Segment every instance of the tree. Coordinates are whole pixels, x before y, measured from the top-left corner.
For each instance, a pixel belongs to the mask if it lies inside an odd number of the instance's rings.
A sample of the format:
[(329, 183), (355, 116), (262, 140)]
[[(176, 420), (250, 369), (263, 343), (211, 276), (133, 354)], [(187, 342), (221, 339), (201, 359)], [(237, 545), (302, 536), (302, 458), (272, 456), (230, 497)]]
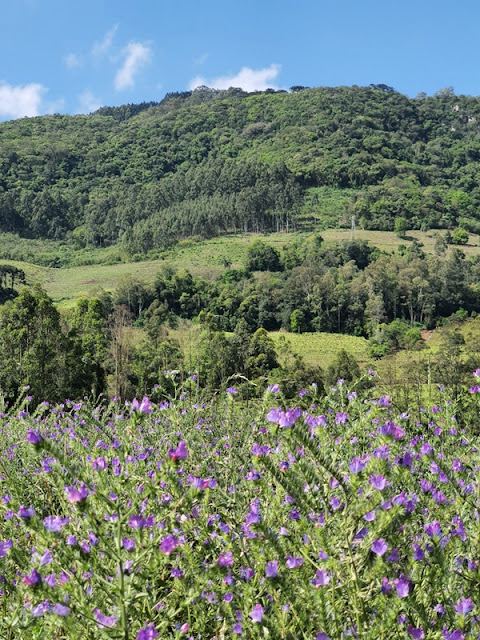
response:
[(46, 400), (60, 400), (65, 389), (63, 360), (66, 350), (65, 339), (61, 331), (60, 316), (52, 300), (37, 283), (31, 290), (24, 288), (14, 300), (6, 303), (0, 310), (0, 356), (2, 363), (0, 374), (0, 387), (10, 400), (17, 397), (23, 386), (28, 385), (36, 403)]
[(395, 219), (394, 228), (394, 230), (396, 234), (399, 238), (405, 238), (408, 228), (408, 223), (405, 217), (399, 217)]
[(463, 229), (459, 227), (454, 229), (452, 233), (451, 240), (451, 244), (460, 245), (464, 245), (468, 243), (469, 237), (468, 232)]
[(266, 380), (270, 371), (278, 367), (278, 363), (276, 354), (275, 345), (265, 329), (261, 328), (255, 332), (250, 341), (245, 368), (248, 379), (255, 379), (262, 378)]
[(307, 328), (307, 324), (305, 314), (301, 309), (296, 309), (291, 313), (290, 320), (290, 328), (292, 332), (297, 333), (303, 333)]
[(281, 271), (282, 267), (279, 252), (274, 248), (258, 240), (249, 246), (247, 253), (246, 265), (246, 269), (250, 271)]
[(335, 385), (340, 378), (347, 383), (351, 383), (359, 378), (361, 374), (359, 366), (355, 358), (344, 349), (341, 349), (334, 360), (329, 366), (326, 373), (326, 382), (330, 385)]

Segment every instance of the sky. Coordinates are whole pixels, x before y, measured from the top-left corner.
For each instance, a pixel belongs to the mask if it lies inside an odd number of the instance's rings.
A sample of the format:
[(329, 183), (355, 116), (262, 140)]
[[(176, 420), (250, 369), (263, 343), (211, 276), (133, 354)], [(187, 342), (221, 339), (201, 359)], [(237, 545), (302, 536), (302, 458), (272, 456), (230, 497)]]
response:
[(2, 0), (0, 19), (0, 120), (54, 113), (88, 113), (102, 106), (161, 100), (166, 92), (183, 91), (201, 85), (218, 88), (240, 87), (248, 91), (270, 88), (287, 89), (293, 85), (324, 86), (386, 84), (411, 97), (422, 91), (430, 95), (441, 88), (452, 87), (456, 94), (479, 95), (480, 23), (480, 2), (473, 0), (299, 0), (90, 0)]

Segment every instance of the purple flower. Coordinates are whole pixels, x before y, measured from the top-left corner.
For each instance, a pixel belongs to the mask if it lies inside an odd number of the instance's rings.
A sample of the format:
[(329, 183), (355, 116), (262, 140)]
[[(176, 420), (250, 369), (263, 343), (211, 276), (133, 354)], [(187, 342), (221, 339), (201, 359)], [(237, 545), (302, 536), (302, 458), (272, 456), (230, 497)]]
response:
[(134, 551), (135, 549), (135, 539), (131, 538), (124, 537), (123, 539), (122, 537), (122, 544), (126, 551)]
[(158, 631), (154, 628), (153, 624), (150, 623), (145, 627), (141, 630), (139, 632), (137, 636), (137, 640), (153, 640), (159, 637), (159, 635)]
[(264, 609), (262, 605), (260, 604), (256, 604), (250, 614), (250, 616), (253, 622), (257, 623), (261, 622), (264, 614)]
[(230, 394), (231, 395), (237, 395), (238, 393), (238, 389), (234, 387), (230, 387), (226, 389), (226, 392)]
[(160, 551), (166, 555), (169, 556), (179, 544), (179, 542), (177, 538), (171, 534), (169, 534), (163, 538), (160, 545)]
[(451, 632), (448, 631), (446, 627), (444, 627), (442, 631), (442, 634), (445, 640), (464, 640), (464, 636), (461, 630), (457, 629)]
[(85, 501), (89, 493), (88, 489), (83, 482), (79, 489), (72, 486), (66, 486), (65, 488), (67, 495), (67, 499), (70, 503), (74, 503), (83, 504)]
[(371, 546), (371, 551), (380, 557), (384, 555), (388, 550), (389, 549), (389, 545), (387, 543), (384, 539), (376, 539), (378, 540), (374, 540)]
[(50, 606), (48, 600), (46, 600), (46, 601), (35, 606), (31, 609), (31, 615), (34, 617), (41, 617), (47, 612), (50, 610)]
[(136, 514), (131, 516), (128, 523), (131, 528), (134, 529), (143, 529), (145, 526), (146, 522), (145, 518), (140, 515)]
[(36, 448), (40, 448), (44, 441), (44, 439), (38, 431), (34, 431), (30, 429), (29, 429), (27, 433), (27, 441), (32, 444)]
[(349, 464), (349, 468), (352, 474), (353, 473), (358, 473), (364, 469), (366, 465), (358, 457), (354, 457)]
[(290, 555), (287, 555), (286, 566), (290, 569), (294, 569), (298, 568), (302, 566), (304, 562), (304, 559), (300, 557), (294, 557)]
[(243, 628), (241, 622), (238, 622), (234, 624), (232, 628), (232, 632), (235, 634), (242, 634), (243, 630)]
[(280, 427), (284, 428), (293, 426), (298, 418), (302, 415), (302, 411), (298, 408), (292, 409), (289, 408), (284, 411), (274, 408), (272, 408), (269, 412), (266, 417), (267, 421), (278, 424)]
[(13, 543), (12, 540), (7, 540), (3, 542), (0, 542), (0, 558), (1, 558), (5, 557), (8, 552), (9, 549), (13, 547)]
[(140, 404), (136, 397), (134, 398), (131, 404), (131, 412), (136, 411), (140, 413), (151, 414), (152, 412), (152, 406), (149, 398), (144, 396)]
[(321, 586), (325, 586), (328, 585), (331, 579), (331, 575), (324, 569), (321, 569), (316, 571), (316, 576), (315, 578), (311, 580), (311, 582), (317, 589)]
[(372, 474), (369, 479), (371, 486), (379, 491), (383, 491), (385, 488), (387, 484), (386, 478), (382, 475), (381, 474), (375, 475)]
[(262, 445), (262, 446), (255, 442), (251, 450), (253, 455), (260, 457), (266, 456), (270, 454), (270, 447), (266, 445)]
[(44, 526), (47, 531), (56, 533), (61, 531), (62, 527), (66, 526), (69, 522), (69, 517), (63, 518), (60, 516), (49, 516), (44, 519)]
[(174, 461), (178, 459), (185, 459), (188, 453), (185, 440), (181, 440), (176, 448), (171, 448), (168, 453), (169, 458)]
[(410, 591), (411, 584), (411, 580), (407, 579), (402, 573), (400, 578), (395, 579), (394, 584), (399, 598), (404, 598), (408, 596)]
[(323, 632), (320, 632), (316, 635), (315, 640), (330, 640), (329, 636), (327, 634)]
[(28, 522), (35, 515), (33, 507), (26, 508), (24, 505), (21, 505), (17, 514), (20, 519), (26, 522)]
[(54, 605), (53, 604), (52, 610), (51, 610), (53, 614), (60, 616), (65, 617), (69, 615), (70, 611), (69, 607), (61, 604), (62, 603), (58, 603)]
[(118, 616), (105, 616), (97, 607), (93, 612), (97, 621), (98, 627), (106, 627), (110, 628), (114, 626), (118, 620)]
[(425, 554), (422, 548), (418, 544), (414, 543), (412, 546), (414, 551), (414, 560), (417, 561), (423, 561), (425, 557)]
[(25, 575), (22, 577), (22, 581), (26, 586), (31, 587), (35, 587), (39, 584), (41, 583), (41, 577), (37, 570), (34, 568), (31, 572), (29, 576)]
[(267, 391), (271, 393), (277, 393), (279, 390), (280, 389), (279, 384), (272, 384), (274, 385), (270, 385), (267, 387)]
[(427, 523), (424, 527), (425, 532), (426, 532), (429, 537), (440, 536), (441, 536), (442, 532), (440, 522), (438, 521), (432, 521), (431, 523)]
[(413, 640), (423, 640), (425, 636), (423, 629), (419, 628), (415, 628), (410, 625), (408, 625), (407, 630), (410, 636), (411, 636), (415, 639)]
[(234, 562), (234, 559), (231, 551), (228, 551), (224, 554), (220, 554), (218, 558), (217, 563), (219, 567), (229, 567), (233, 566)]
[(462, 598), (455, 606), (455, 610), (459, 615), (464, 616), (465, 616), (473, 610), (473, 603), (471, 598)]
[(265, 576), (268, 578), (276, 578), (278, 574), (278, 569), (279, 563), (277, 559), (276, 561), (272, 561), (267, 563), (265, 571)]
[(335, 419), (335, 423), (336, 425), (345, 424), (348, 420), (349, 417), (347, 413), (339, 412), (337, 412)]

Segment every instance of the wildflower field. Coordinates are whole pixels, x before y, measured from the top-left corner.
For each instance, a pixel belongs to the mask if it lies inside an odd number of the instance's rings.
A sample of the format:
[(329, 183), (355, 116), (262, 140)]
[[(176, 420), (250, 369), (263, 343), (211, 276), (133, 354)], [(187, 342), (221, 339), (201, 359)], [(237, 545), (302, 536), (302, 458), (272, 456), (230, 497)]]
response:
[(466, 418), (456, 418), (457, 406), (445, 398), (435, 406), (398, 414), (388, 398), (370, 390), (364, 398), (340, 382), (327, 397), (317, 397), (315, 387), (301, 391), (297, 406), (286, 407), (276, 387), (270, 387), (261, 403), (246, 405), (235, 390), (203, 400), (191, 379), (172, 401), (154, 404), (147, 398), (124, 405), (117, 401), (94, 406), (87, 403), (41, 404), (30, 412), (28, 398), (1, 414), (0, 627), (1, 639), (193, 639), (251, 638), (336, 640), (341, 638), (457, 640), (480, 637), (479, 425), (476, 403), (478, 385), (465, 390)]

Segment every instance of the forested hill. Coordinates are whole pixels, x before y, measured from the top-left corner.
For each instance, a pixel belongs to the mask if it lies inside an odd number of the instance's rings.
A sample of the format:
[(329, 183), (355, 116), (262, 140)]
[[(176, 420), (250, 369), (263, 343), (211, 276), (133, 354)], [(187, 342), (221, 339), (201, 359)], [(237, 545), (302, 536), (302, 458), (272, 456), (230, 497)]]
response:
[(451, 90), (442, 90), (433, 97), (420, 96), (413, 100), (382, 84), (370, 87), (294, 88), (291, 92), (270, 90), (249, 94), (237, 89), (218, 91), (205, 88), (166, 96), (160, 103), (106, 107), (89, 116), (47, 116), (0, 123), (0, 231), (12, 231), (35, 238), (72, 238), (78, 245), (108, 245), (121, 241), (131, 253), (141, 253), (191, 235), (210, 236), (233, 230), (267, 231), (292, 228), (311, 211), (323, 216), (325, 195), (338, 204), (330, 208), (336, 224), (349, 224), (352, 213), (363, 228), (393, 229), (396, 216), (406, 217), (410, 228), (461, 227), (480, 232), (480, 98), (454, 95)]

